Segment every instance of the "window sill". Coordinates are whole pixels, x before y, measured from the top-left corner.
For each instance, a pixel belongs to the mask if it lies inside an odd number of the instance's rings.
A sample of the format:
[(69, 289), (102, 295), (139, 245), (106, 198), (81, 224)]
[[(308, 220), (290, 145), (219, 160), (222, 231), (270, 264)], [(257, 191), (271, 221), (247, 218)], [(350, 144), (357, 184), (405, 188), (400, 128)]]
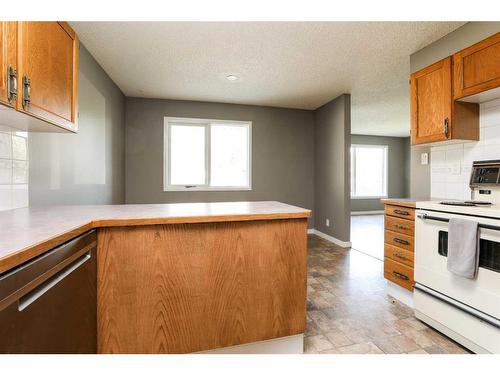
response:
[(351, 199), (354, 200), (363, 200), (384, 199), (388, 198), (388, 196), (351, 196)]
[(220, 192), (225, 191), (223, 192), (240, 191), (250, 191), (253, 189), (250, 187), (195, 187), (188, 188), (184, 187), (166, 187), (162, 190), (165, 192), (188, 192), (192, 191), (203, 192)]

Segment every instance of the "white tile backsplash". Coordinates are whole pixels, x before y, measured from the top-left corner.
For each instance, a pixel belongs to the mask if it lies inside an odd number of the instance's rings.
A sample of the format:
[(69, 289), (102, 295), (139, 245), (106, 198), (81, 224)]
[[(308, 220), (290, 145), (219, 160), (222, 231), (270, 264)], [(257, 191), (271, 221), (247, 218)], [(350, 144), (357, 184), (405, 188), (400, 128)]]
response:
[(28, 134), (24, 132), (19, 132), (2, 127), (0, 131), (0, 211), (28, 206), (29, 200), (28, 191), (28, 151), (27, 140)]
[(460, 199), (470, 199), (470, 190), (468, 185), (473, 161), (479, 160), (500, 159), (500, 98), (489, 102), (480, 104), (480, 141), (442, 146), (432, 146), (430, 156), (431, 180), (431, 198)]

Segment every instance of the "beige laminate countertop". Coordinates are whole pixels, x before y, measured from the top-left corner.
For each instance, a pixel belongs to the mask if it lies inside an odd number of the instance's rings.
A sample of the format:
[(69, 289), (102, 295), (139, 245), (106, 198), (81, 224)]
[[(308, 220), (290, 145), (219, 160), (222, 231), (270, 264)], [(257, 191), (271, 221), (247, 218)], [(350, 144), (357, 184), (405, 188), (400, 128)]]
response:
[(135, 205), (66, 206), (30, 207), (0, 212), (0, 272), (3, 272), (22, 263), (91, 229), (100, 227), (142, 225), (191, 223), (262, 220), (301, 218), (307, 218), (312, 214), (310, 210), (273, 201), (261, 202), (228, 202), (206, 203), (153, 204)]

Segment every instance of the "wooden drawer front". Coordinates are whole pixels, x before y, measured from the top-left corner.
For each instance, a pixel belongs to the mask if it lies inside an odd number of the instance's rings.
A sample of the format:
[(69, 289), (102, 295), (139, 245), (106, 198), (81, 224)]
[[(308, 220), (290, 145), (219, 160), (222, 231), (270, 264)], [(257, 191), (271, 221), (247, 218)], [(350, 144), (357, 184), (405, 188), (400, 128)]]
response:
[(410, 220), (414, 220), (415, 218), (415, 210), (410, 208), (398, 206), (390, 205), (385, 205), (385, 214), (387, 215), (394, 216), (407, 219)]
[(399, 233), (388, 230), (385, 230), (385, 243), (390, 245), (410, 251), (414, 251), (414, 237)]
[(498, 87), (500, 86), (500, 33), (498, 33), (453, 55), (454, 69), (454, 99), (458, 99), (467, 96)]
[(385, 244), (384, 249), (384, 254), (386, 258), (389, 258), (413, 268), (414, 266), (414, 253), (410, 251), (406, 250), (387, 244)]
[(400, 233), (402, 233), (410, 236), (414, 236), (414, 221), (407, 220), (385, 215), (385, 229)]
[(413, 286), (414, 282), (413, 279), (414, 275), (413, 272), (413, 268), (407, 266), (397, 262), (388, 258), (385, 258), (384, 265), (384, 277), (389, 280), (411, 291), (413, 290)]

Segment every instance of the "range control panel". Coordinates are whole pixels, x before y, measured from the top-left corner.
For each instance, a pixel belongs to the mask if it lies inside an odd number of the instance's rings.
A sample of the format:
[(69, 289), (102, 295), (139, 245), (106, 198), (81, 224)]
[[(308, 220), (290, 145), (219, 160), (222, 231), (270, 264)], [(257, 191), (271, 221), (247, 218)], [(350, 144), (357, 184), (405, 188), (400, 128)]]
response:
[(473, 162), (473, 166), (472, 170), (470, 183), (470, 187), (491, 186), (495, 186), (500, 184), (500, 160), (489, 160), (487, 161), (477, 161)]

